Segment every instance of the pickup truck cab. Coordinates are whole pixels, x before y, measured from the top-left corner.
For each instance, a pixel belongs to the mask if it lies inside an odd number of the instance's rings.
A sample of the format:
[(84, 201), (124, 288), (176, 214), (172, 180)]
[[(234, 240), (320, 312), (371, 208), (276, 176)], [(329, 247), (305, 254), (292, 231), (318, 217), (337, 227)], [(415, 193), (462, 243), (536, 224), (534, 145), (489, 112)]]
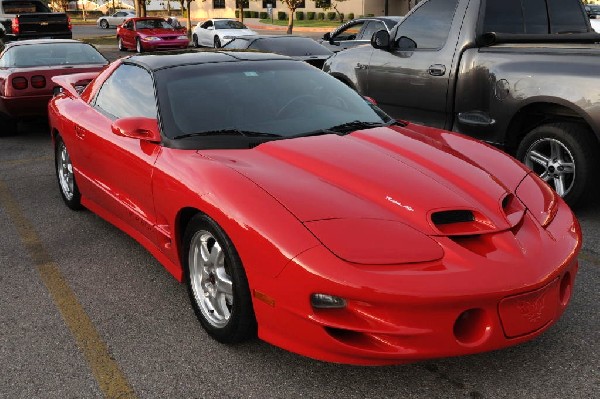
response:
[(592, 30), (584, 8), (579, 0), (427, 0), (419, 3), (391, 32), (379, 31), (372, 36), (371, 44), (337, 53), (326, 62), (323, 69), (365, 95), (375, 99), (380, 107), (396, 118), (464, 133), (505, 149), (535, 171), (573, 206), (595, 187), (600, 147), (600, 36)]
[(53, 38), (72, 39), (72, 26), (69, 17), (64, 13), (53, 13), (41, 0), (0, 0), (0, 23), (2, 27), (0, 34), (0, 41), (9, 41), (29, 39)]

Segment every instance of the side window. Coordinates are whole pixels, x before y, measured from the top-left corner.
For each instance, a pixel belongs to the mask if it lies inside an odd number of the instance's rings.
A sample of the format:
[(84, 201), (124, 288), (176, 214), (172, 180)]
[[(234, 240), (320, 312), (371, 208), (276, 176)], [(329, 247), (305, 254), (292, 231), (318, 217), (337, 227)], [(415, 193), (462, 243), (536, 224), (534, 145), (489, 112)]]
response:
[(201, 28), (206, 29), (212, 26), (213, 26), (213, 22), (209, 20), (210, 21), (206, 21), (203, 25), (202, 23)]
[(377, 21), (369, 21), (365, 28), (363, 30), (361, 37), (362, 40), (371, 40), (373, 33), (374, 33), (380, 30), (384, 30), (386, 29), (385, 25), (381, 22)]
[(130, 20), (126, 22), (125, 27), (127, 29), (132, 30), (133, 28), (133, 21)]
[(547, 0), (548, 8), (548, 13), (551, 23), (551, 33), (570, 33), (585, 32), (587, 31), (587, 27), (585, 19), (585, 14), (581, 9), (579, 2), (564, 0)]
[(118, 118), (140, 116), (155, 118), (157, 117), (157, 109), (155, 99), (153, 83), (151, 76), (147, 71), (139, 67), (131, 65), (123, 64), (114, 71), (111, 75), (104, 83), (94, 101), (94, 106), (110, 117)]
[(340, 31), (334, 36), (334, 40), (340, 40), (338, 41), (347, 40), (355, 40), (360, 32), (365, 22), (358, 22), (358, 23), (350, 25)]
[(429, 0), (421, 6), (405, 19), (399, 25), (395, 39), (397, 42), (403, 35), (413, 40), (417, 43), (417, 49), (428, 49), (430, 50), (439, 49), (443, 47), (448, 37), (458, 0)]

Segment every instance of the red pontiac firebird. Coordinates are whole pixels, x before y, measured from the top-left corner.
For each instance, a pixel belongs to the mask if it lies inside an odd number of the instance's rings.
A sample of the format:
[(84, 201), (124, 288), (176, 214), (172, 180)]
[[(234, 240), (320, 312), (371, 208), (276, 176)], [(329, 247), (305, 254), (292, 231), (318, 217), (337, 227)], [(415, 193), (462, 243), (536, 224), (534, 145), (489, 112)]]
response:
[(51, 80), (52, 76), (102, 70), (109, 62), (92, 46), (75, 40), (45, 39), (10, 42), (0, 54), (0, 135), (17, 133), (17, 119), (34, 116), (47, 116), (48, 102), (52, 96), (54, 85)]
[(135, 50), (139, 53), (146, 51), (164, 49), (185, 48), (189, 46), (189, 39), (186, 32), (169, 24), (165, 19), (157, 17), (138, 17), (128, 19), (121, 25), (117, 27), (117, 41), (119, 50), (124, 51), (131, 49)]
[(567, 205), (539, 178), (514, 159), (482, 143), (454, 133), (396, 121), (337, 80), (304, 63), (272, 54), (229, 52), (189, 53), (126, 57), (112, 64), (79, 93), (71, 86), (86, 75), (53, 78), (64, 89), (48, 105), (59, 189), (66, 204), (73, 209), (86, 207), (131, 235), (153, 254), (178, 280), (186, 282), (193, 307), (203, 328), (219, 342), (236, 342), (255, 336), (293, 352), (328, 361), (357, 364), (389, 364), (488, 351), (524, 342), (538, 336), (557, 321), (569, 303), (577, 270), (581, 238), (580, 226)]

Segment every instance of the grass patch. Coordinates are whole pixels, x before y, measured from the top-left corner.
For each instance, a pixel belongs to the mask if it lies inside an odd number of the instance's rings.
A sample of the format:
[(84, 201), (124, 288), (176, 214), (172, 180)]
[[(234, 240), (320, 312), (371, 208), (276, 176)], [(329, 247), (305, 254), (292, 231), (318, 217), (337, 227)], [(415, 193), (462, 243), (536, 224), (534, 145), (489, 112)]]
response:
[(106, 36), (92, 37), (79, 39), (80, 41), (94, 45), (111, 45), (116, 47), (117, 45), (116, 35), (108, 35)]
[[(294, 27), (337, 27), (342, 23), (339, 21), (311, 20), (298, 20), (294, 19)], [(274, 19), (273, 22), (269, 19), (261, 19), (260, 22), (264, 24), (270, 25), (283, 26), (288, 26), (288, 20), (280, 20)]]

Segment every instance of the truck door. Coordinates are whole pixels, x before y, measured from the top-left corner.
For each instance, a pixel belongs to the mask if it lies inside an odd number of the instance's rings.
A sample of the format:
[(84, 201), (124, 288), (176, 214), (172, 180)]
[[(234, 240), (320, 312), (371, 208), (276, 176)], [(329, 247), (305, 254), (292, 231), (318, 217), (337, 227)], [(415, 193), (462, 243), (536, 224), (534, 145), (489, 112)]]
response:
[[(373, 52), (369, 66), (367, 91), (369, 96), (374, 98), (380, 107), (394, 117), (441, 128), (446, 127), (448, 116), (447, 104), (449, 77), (451, 73), (452, 62), (462, 19), (464, 15), (464, 7), (457, 13), (458, 0), (428, 0), (406, 17), (391, 34), (391, 39), (405, 48), (395, 48), (391, 51), (377, 50)], [(463, 14), (455, 18), (455, 14)]]

